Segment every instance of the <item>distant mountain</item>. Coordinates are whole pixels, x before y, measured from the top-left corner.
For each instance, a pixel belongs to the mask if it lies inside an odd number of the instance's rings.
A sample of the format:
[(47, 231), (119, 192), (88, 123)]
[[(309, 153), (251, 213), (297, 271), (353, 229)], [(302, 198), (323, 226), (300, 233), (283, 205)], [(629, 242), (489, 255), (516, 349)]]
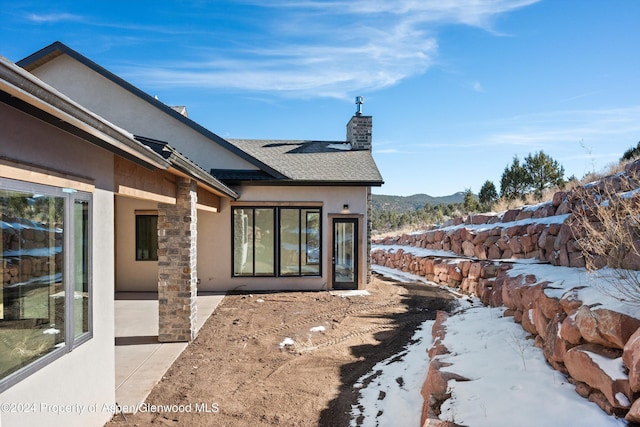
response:
[(394, 211), (398, 212), (413, 211), (417, 209), (422, 208), (428, 203), (432, 205), (448, 204), (453, 203), (463, 203), (464, 199), (464, 192), (458, 192), (448, 196), (435, 197), (424, 194), (417, 194), (409, 196), (400, 196), (382, 195), (372, 194), (372, 204), (374, 211)]

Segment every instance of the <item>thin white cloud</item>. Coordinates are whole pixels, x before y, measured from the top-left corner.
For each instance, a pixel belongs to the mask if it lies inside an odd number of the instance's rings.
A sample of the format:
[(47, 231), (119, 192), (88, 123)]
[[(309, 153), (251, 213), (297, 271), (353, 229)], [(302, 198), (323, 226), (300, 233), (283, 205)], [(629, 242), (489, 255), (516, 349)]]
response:
[(39, 14), (33, 13), (26, 16), (27, 20), (37, 23), (53, 23), (73, 21), (82, 21), (82, 16), (66, 13), (51, 13)]
[(631, 135), (640, 135), (640, 105), (621, 108), (582, 110), (565, 110), (495, 119), (490, 121), (464, 124), (467, 131), (473, 135), (472, 139), (465, 137), (461, 140), (448, 140), (444, 142), (422, 143), (415, 145), (424, 148), (470, 148), (511, 147), (515, 150), (525, 147), (530, 151), (552, 148), (564, 144), (577, 144), (581, 141), (607, 141), (623, 142)]
[(397, 149), (393, 148), (388, 148), (386, 149), (376, 149), (375, 152), (377, 154), (396, 154), (401, 153), (401, 151)]
[[(267, 18), (262, 21), (263, 28), (255, 28), (256, 33), (240, 36), (248, 38), (217, 42), (218, 47), (232, 43), (236, 48), (230, 50), (203, 48), (199, 51), (202, 56), (190, 62), (171, 62), (150, 64), (146, 67), (136, 66), (120, 70), (130, 79), (143, 79), (147, 85), (162, 86), (167, 85), (270, 92), (299, 97), (318, 96), (348, 98), (363, 91), (372, 91), (392, 86), (409, 77), (422, 74), (433, 64), (438, 54), (438, 44), (434, 34), (438, 26), (450, 24), (465, 24), (490, 29), (491, 20), (501, 14), (535, 3), (540, 0), (420, 0), (288, 1), (278, 0), (263, 2), (238, 0), (238, 3), (249, 4), (264, 11)], [(478, 82), (473, 90), (482, 90)], [(242, 45), (253, 47), (244, 49), (236, 47)]]

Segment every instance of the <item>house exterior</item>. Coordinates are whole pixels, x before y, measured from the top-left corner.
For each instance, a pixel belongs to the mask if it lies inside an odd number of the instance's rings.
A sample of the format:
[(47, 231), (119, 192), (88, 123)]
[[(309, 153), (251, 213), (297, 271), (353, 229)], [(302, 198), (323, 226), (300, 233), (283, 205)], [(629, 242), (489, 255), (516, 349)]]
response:
[[(53, 412), (59, 425), (100, 425), (109, 419), (114, 400), (114, 293), (131, 291), (158, 292), (159, 342), (190, 341), (195, 337), (196, 292), (364, 289), (368, 280), (371, 187), (384, 183), (371, 155), (371, 118), (358, 112), (349, 120), (345, 141), (288, 141), (224, 139), (186, 117), (186, 108), (169, 107), (58, 41), (15, 64), (0, 59), (0, 199), (3, 285), (0, 291), (0, 371), (0, 401), (14, 405), (0, 413), (0, 425), (50, 425)], [(27, 402), (37, 402), (38, 407), (22, 408)]]

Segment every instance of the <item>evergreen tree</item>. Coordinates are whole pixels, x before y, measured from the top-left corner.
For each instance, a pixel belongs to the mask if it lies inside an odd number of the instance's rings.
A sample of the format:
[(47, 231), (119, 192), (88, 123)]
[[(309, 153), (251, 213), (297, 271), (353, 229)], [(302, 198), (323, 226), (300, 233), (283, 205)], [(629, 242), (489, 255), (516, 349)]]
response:
[(477, 212), (479, 208), (479, 204), (478, 201), (473, 193), (470, 188), (466, 188), (464, 194), (464, 200), (463, 204), (465, 211), (469, 213), (476, 212)]
[(524, 165), (527, 175), (527, 181), (530, 188), (534, 193), (537, 200), (541, 199), (545, 189), (553, 186), (564, 187), (564, 168), (556, 161), (542, 151), (540, 151), (532, 156), (531, 152), (525, 159)]
[(530, 182), (527, 171), (523, 165), (521, 165), (518, 157), (514, 156), (512, 164), (506, 167), (501, 177), (501, 196), (508, 200), (523, 199), (529, 188), (529, 182)]
[(621, 161), (632, 160), (637, 158), (640, 157), (640, 142), (635, 146), (637, 147), (632, 147), (625, 151), (621, 159)]
[(479, 201), (482, 206), (483, 210), (490, 210), (493, 205), (497, 200), (498, 196), (496, 188), (493, 182), (487, 180), (482, 186), (479, 193)]

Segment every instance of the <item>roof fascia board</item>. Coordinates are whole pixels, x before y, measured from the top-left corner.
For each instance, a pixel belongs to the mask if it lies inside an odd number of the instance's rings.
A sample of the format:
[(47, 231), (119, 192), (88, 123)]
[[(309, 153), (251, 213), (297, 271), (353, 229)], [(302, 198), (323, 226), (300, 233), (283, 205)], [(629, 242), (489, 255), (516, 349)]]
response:
[(296, 186), (338, 186), (345, 187), (343, 186), (364, 187), (381, 187), (384, 183), (384, 181), (310, 181), (292, 180), (289, 179), (285, 180), (227, 180), (229, 184), (245, 186), (289, 186), (287, 187)]
[(231, 152), (278, 179), (288, 178), (285, 175), (260, 161), (246, 152), (240, 149), (187, 117), (184, 116), (167, 105), (141, 90), (130, 83), (67, 46), (61, 42), (57, 41), (17, 62), (17, 64), (29, 71), (37, 68), (45, 62), (49, 55), (52, 59), (62, 53), (67, 55), (138, 97), (199, 133)]

